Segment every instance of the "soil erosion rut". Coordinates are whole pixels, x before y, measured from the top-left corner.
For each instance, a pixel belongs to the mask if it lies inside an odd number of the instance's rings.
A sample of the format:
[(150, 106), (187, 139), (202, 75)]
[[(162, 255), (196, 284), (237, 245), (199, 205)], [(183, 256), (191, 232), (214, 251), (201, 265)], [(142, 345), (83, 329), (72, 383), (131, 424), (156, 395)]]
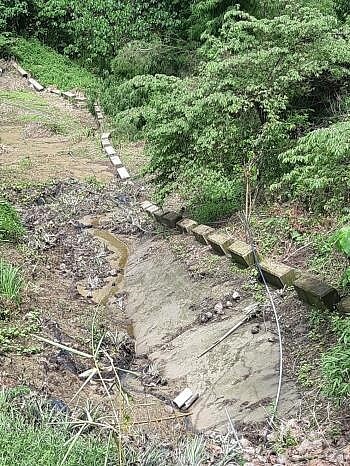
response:
[[(107, 159), (103, 158), (97, 142), (99, 135), (86, 137), (87, 124), (93, 129), (90, 116), (58, 98), (44, 93), (39, 96), (23, 86), (19, 79), (7, 72), (2, 79), (2, 107), (7, 123), (0, 125), (1, 148), (0, 155), (1, 170), (0, 177), (11, 193), (13, 181), (28, 187), (25, 195), (33, 197), (32, 204), (26, 200), (22, 212), (28, 232), (28, 247), (45, 259), (34, 264), (37, 285), (28, 299), (44, 311), (42, 332), (53, 340), (58, 331), (60, 340), (78, 345), (88, 341), (91, 317), (96, 306), (103, 307), (106, 318), (105, 327), (114, 332), (125, 330), (135, 338), (136, 354), (133, 368), (142, 372), (146, 361), (159, 371), (166, 384), (143, 385), (129, 374), (124, 379), (127, 386), (138, 385), (139, 393), (146, 393), (168, 403), (187, 386), (200, 396), (191, 409), (190, 421), (195, 429), (223, 428), (227, 423), (226, 408), (232, 418), (244, 422), (264, 421), (275, 399), (278, 377), (278, 343), (270, 321), (262, 322), (257, 332), (255, 322), (248, 322), (227, 339), (202, 358), (197, 356), (241, 319), (249, 306), (256, 304), (252, 293), (244, 290), (246, 276), (233, 272), (226, 276), (220, 275), (221, 265), (215, 261), (214, 272), (197, 278), (189, 273), (187, 251), (203, 246), (189, 246), (189, 242), (182, 244), (187, 260), (183, 260), (170, 249), (178, 234), (167, 239), (155, 234), (153, 226), (143, 215), (138, 206), (145, 188), (141, 178), (132, 183), (123, 184), (116, 179)], [(21, 355), (7, 361), (3, 366), (4, 386), (9, 379), (13, 385), (24, 375), (31, 385), (64, 400), (68, 400), (81, 384), (77, 374), (88, 367), (79, 367), (70, 372), (62, 365), (53, 348), (45, 348), (45, 355), (28, 357)], [(296, 406), (297, 396), (294, 384), (285, 381), (279, 411), (281, 417)], [(27, 262), (9, 247), (3, 249), (3, 254)], [(126, 297), (124, 309), (116, 305), (117, 293)], [(240, 299), (225, 306), (233, 292), (238, 292)], [(214, 314), (215, 303), (224, 303), (224, 311)], [(125, 212), (134, 208), (132, 225)], [(203, 312), (212, 315), (208, 322), (200, 319)], [(142, 228), (135, 227), (135, 222), (147, 226), (148, 233)]]

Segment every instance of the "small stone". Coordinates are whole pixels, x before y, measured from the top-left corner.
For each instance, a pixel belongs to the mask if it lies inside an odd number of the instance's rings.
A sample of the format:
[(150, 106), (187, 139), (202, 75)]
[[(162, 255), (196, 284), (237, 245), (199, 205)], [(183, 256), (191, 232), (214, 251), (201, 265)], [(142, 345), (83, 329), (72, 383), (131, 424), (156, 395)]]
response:
[(235, 301), (239, 300), (241, 298), (240, 294), (236, 291), (234, 291), (231, 296), (231, 299)]
[(211, 312), (206, 312), (206, 314), (205, 314), (208, 320), (209, 320), (213, 318), (213, 313)]
[(230, 301), (226, 301), (225, 307), (228, 308), (232, 307), (233, 305), (234, 304)]
[(45, 199), (42, 197), (40, 197), (36, 200), (36, 204), (39, 206), (41, 206), (45, 204)]
[(214, 312), (220, 314), (223, 310), (223, 306), (222, 302), (217, 303), (214, 307)]
[(118, 274), (118, 269), (111, 269), (108, 273), (109, 276), (117, 276)]
[(207, 239), (213, 250), (218, 254), (223, 255), (227, 255), (228, 253), (227, 248), (230, 244), (234, 242), (234, 238), (233, 238), (228, 235), (224, 233), (216, 232), (215, 232), (208, 235)]
[(201, 321), (202, 323), (206, 323), (208, 319), (207, 318), (205, 314), (201, 316)]
[(251, 442), (247, 439), (246, 438), (242, 438), (240, 441), (241, 446), (245, 449), (252, 446)]
[(120, 179), (125, 180), (130, 178), (130, 175), (127, 170), (123, 165), (122, 167), (118, 168), (117, 171), (118, 174)]
[(256, 326), (252, 327), (251, 332), (252, 334), (256, 334), (259, 333), (260, 329), (260, 326), (258, 325), (254, 325)]
[(337, 308), (339, 312), (340, 312), (346, 316), (350, 316), (350, 296), (349, 296), (342, 298), (338, 304), (337, 303)]

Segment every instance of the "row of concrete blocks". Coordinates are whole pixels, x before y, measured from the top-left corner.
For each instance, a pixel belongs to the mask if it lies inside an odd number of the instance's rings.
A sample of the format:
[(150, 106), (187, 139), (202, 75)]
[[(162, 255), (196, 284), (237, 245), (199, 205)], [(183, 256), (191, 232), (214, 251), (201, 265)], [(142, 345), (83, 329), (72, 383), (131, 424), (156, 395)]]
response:
[(293, 286), (301, 300), (314, 307), (321, 309), (332, 309), (337, 308), (340, 312), (345, 314), (350, 313), (350, 297), (345, 297), (341, 299), (338, 291), (334, 288), (311, 274), (300, 271), (283, 263), (278, 262), (267, 259), (261, 260), (258, 254), (251, 245), (239, 240), (224, 233), (219, 232), (210, 226), (199, 224), (193, 220), (186, 218), (175, 212), (165, 211), (147, 200), (141, 204), (142, 208), (158, 222), (163, 225), (170, 228), (176, 228), (183, 233), (192, 234), (196, 240), (203, 244), (209, 245), (217, 254), (230, 257), (232, 261), (242, 268), (247, 268), (256, 264), (258, 258), (262, 273), (267, 283), (277, 288), (283, 288), (286, 286)]
[[(116, 168), (119, 178), (126, 181), (130, 176), (127, 170), (123, 165), (120, 159), (112, 145), (109, 139), (110, 135), (109, 133), (103, 133), (101, 136), (101, 142), (104, 149), (112, 164)], [(81, 104), (85, 103), (87, 100), (85, 96), (80, 96), (69, 91), (65, 92), (49, 86), (48, 91), (56, 95), (63, 97), (71, 102), (75, 102)], [(29, 73), (26, 71), (19, 65), (15, 62), (13, 62), (13, 67), (17, 70), (20, 75), (28, 80), (29, 84), (33, 86), (38, 92), (44, 91), (44, 87), (34, 79), (29, 77)], [(96, 102), (94, 106), (97, 119), (100, 125), (101, 125), (103, 118), (102, 110)]]
[(106, 154), (109, 158), (111, 163), (116, 169), (118, 175), (121, 180), (126, 180), (130, 178), (128, 171), (123, 164), (115, 149), (114, 149), (110, 140), (110, 133), (102, 133), (101, 138), (101, 143), (102, 147)]
[(100, 108), (99, 104), (95, 103), (94, 106), (94, 108), (97, 120), (100, 126), (101, 126), (104, 118), (101, 107)]
[[(85, 96), (82, 96), (72, 92), (66, 92), (49, 86), (48, 91), (56, 95), (59, 95), (72, 102), (81, 105), (86, 104), (87, 100)], [(34, 88), (37, 92), (41, 92), (46, 88), (36, 80), (30, 76), (28, 72), (21, 67), (20, 65), (13, 61), (12, 66), (17, 70), (19, 74), (27, 80), (30, 86)]]

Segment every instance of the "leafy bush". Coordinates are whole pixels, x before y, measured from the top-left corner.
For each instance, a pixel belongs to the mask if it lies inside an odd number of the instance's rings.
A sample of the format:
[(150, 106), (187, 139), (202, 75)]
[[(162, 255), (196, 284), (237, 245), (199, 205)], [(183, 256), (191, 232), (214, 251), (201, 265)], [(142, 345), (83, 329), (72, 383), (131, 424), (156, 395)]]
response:
[(350, 174), (348, 160), (348, 153), (350, 141), (350, 121), (345, 121), (312, 132), (298, 141), (297, 146), (281, 155), (282, 162), (289, 168), (289, 172), (285, 174), (281, 185), (284, 189), (288, 187), (289, 195), (293, 198), (297, 198), (313, 209), (340, 210), (350, 202)]
[(51, 85), (57, 86), (60, 90), (77, 89), (89, 92), (95, 91), (99, 86), (100, 82), (98, 78), (76, 64), (56, 52), (52, 49), (39, 43), (37, 40), (28, 40), (23, 38), (19, 38), (13, 47), (13, 51), (23, 66), (29, 71), (41, 82), (46, 86)]
[(156, 175), (156, 181), (163, 191), (166, 186), (176, 185), (177, 180), (192, 161), (198, 166), (217, 166), (227, 179), (233, 180), (241, 167), (254, 165), (254, 178), (261, 188), (280, 178), (290, 168), (277, 158), (279, 154), (295, 144), (295, 134), (308, 130), (315, 111), (305, 112), (305, 99), (325, 99), (323, 93), (315, 87), (314, 80), (322, 74), (322, 82), (329, 82), (330, 92), (338, 88), (335, 84), (342, 78), (344, 83), (348, 78), (348, 65), (350, 61), (350, 39), (345, 30), (341, 37), (335, 33), (338, 25), (335, 17), (325, 15), (316, 9), (291, 6), (283, 16), (258, 20), (244, 12), (233, 9), (224, 15), (222, 27), (219, 36), (209, 36), (201, 51), (205, 61), (197, 76), (182, 80), (174, 86), (171, 93), (155, 101), (147, 123), (148, 152), (151, 158), (150, 171)]
[[(129, 79), (139, 75), (154, 75), (159, 74), (176, 75), (185, 71), (189, 64), (189, 49), (183, 45), (171, 44), (163, 43), (159, 38), (155, 38), (152, 42), (144, 40), (134, 40), (119, 49), (114, 59), (112, 60), (111, 65), (113, 76), (112, 80)], [(191, 56), (192, 63), (196, 62), (192, 51)]]
[[(343, 253), (348, 259), (350, 262), (350, 226), (345, 226), (336, 233), (334, 237), (335, 245), (339, 251)], [(350, 285), (350, 267), (347, 267), (343, 274), (342, 283), (344, 287)]]
[(106, 113), (113, 117), (114, 121), (118, 128), (119, 132), (126, 134), (131, 138), (141, 135), (144, 128), (148, 120), (150, 111), (154, 102), (161, 96), (167, 94), (176, 84), (179, 80), (178, 78), (162, 75), (150, 76), (152, 75), (146, 75), (142, 76), (136, 76), (128, 81), (120, 82), (111, 78), (106, 82), (101, 90), (101, 103)]
[(236, 211), (242, 206), (243, 176), (242, 172), (237, 172), (235, 179), (228, 178), (216, 168), (202, 167), (193, 166), (188, 168), (179, 179), (178, 184), (178, 190), (181, 196), (187, 199), (188, 203), (188, 211), (194, 219), (202, 223), (209, 223), (231, 214)]
[(0, 58), (9, 58), (11, 55), (12, 46), (14, 41), (9, 34), (0, 34)]
[(322, 371), (325, 383), (325, 390), (326, 394), (339, 400), (342, 400), (350, 396), (350, 318), (343, 319), (339, 317), (335, 317), (332, 321), (332, 327), (338, 337), (337, 344), (330, 350), (323, 355), (322, 360)]
[(14, 207), (12, 205), (5, 201), (0, 200), (0, 241), (17, 241), (24, 233), (24, 229), (18, 214)]
[(19, 268), (12, 265), (1, 259), (0, 262), (0, 296), (11, 301), (18, 303), (21, 297), (20, 295), (23, 285), (23, 280)]

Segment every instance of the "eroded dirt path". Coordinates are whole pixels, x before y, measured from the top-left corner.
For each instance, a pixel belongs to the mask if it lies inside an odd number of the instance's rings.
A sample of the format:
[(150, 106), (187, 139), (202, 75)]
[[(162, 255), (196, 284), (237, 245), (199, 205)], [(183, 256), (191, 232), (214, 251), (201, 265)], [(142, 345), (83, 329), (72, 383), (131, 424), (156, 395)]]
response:
[[(132, 183), (121, 184), (101, 152), (96, 124), (87, 110), (75, 108), (58, 97), (44, 93), (39, 95), (29, 89), (11, 70), (0, 77), (0, 194), (17, 206), (28, 232), (20, 245), (0, 244), (0, 256), (22, 268), (26, 284), (21, 305), (0, 322), (0, 384), (5, 387), (25, 385), (75, 409), (70, 401), (82, 385), (81, 373), (91, 369), (91, 363), (67, 351), (39, 343), (32, 334), (40, 334), (51, 340), (89, 352), (92, 340), (101, 340), (101, 347), (120, 369), (134, 371), (136, 375), (120, 371), (123, 387), (133, 400), (132, 419), (143, 422), (175, 415), (170, 401), (187, 386), (200, 395), (190, 417), (151, 425), (168, 438), (172, 431), (177, 439), (182, 429), (223, 430), (227, 425), (227, 410), (241, 433), (257, 425), (254, 435), (261, 435), (275, 398), (278, 379), (278, 345), (276, 331), (263, 292), (252, 273), (238, 270), (189, 237), (174, 233), (165, 235), (140, 211), (139, 204), (148, 188), (138, 175)], [(284, 330), (285, 368), (282, 396), (278, 414), (280, 418), (297, 417), (308, 410), (307, 395), (302, 394), (296, 384), (295, 361), (307, 346), (307, 311), (292, 293), (274, 293)], [(245, 324), (225, 341), (199, 360), (198, 355), (241, 319), (251, 305), (262, 311), (260, 316)], [(74, 403), (80, 408), (89, 400), (99, 405), (105, 394), (95, 379), (80, 392)], [(142, 145), (129, 145), (125, 162), (132, 174), (140, 175)], [(311, 402), (312, 417), (324, 418), (324, 405)], [(113, 376), (107, 360), (101, 360), (107, 381)]]

